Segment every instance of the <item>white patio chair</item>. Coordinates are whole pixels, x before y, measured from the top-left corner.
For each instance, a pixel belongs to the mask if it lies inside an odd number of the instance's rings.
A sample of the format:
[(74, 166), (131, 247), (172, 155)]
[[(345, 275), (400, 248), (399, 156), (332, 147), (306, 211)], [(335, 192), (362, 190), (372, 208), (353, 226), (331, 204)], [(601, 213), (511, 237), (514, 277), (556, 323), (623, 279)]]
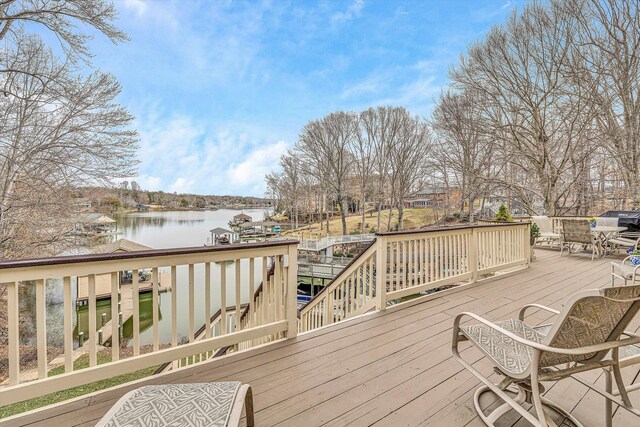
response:
[[(556, 426), (543, 406), (551, 407), (579, 427), (583, 426), (576, 418), (556, 404), (541, 396), (544, 389), (540, 383), (574, 377), (578, 373), (607, 367), (611, 369), (622, 400), (618, 399), (593, 385), (589, 386), (617, 404), (632, 408), (620, 371), (618, 350), (622, 347), (640, 343), (640, 336), (628, 334), (624, 330), (640, 309), (640, 285), (632, 286), (581, 291), (571, 296), (560, 311), (536, 304), (526, 305), (520, 312), (519, 319), (511, 319), (494, 323), (472, 313), (461, 313), (454, 319), (452, 347), (454, 358), (485, 384), (475, 392), (474, 404), (479, 416), (487, 426), (491, 426), (512, 408), (535, 427)], [(459, 347), (462, 341), (468, 341), (489, 359), (498, 373), (505, 377), (499, 384), (494, 384), (490, 379), (461, 357)], [(558, 316), (551, 325), (531, 326), (524, 322), (525, 311), (530, 308), (542, 309)], [(489, 390), (505, 402), (486, 415), (480, 404), (480, 397)], [(464, 318), (474, 319), (478, 324), (461, 326), (460, 322)], [(522, 405), (526, 402), (532, 404), (535, 410), (534, 416)], [(508, 389), (517, 395), (513, 397), (506, 393)]]
[(538, 227), (540, 234), (536, 239), (536, 243), (541, 243), (545, 242), (552, 246), (559, 244), (560, 238), (560, 234), (553, 231), (551, 219), (547, 216), (531, 216), (532, 220)]
[(599, 257), (603, 255), (603, 248), (599, 237), (592, 233), (588, 220), (562, 220), (561, 243), (561, 256), (565, 248), (567, 249), (570, 255), (575, 246), (584, 247), (591, 246), (592, 250), (592, 261), (596, 255)]
[(171, 384), (143, 386), (122, 396), (96, 425), (100, 427), (166, 425), (181, 425), (209, 427), (237, 427), (240, 423), (243, 406), (246, 414), (246, 425), (250, 427), (254, 426), (253, 400), (251, 386), (237, 382), (212, 382), (210, 383)]
[(612, 251), (617, 251), (622, 248), (627, 249), (631, 248), (637, 250), (640, 246), (640, 233), (634, 232), (623, 232), (615, 235), (607, 239), (606, 243)]
[(611, 262), (611, 282), (612, 286), (615, 286), (615, 279), (617, 278), (623, 280), (625, 286), (628, 285), (629, 280), (633, 284), (640, 280), (640, 265), (634, 265), (630, 263), (631, 256), (628, 256), (620, 263)]

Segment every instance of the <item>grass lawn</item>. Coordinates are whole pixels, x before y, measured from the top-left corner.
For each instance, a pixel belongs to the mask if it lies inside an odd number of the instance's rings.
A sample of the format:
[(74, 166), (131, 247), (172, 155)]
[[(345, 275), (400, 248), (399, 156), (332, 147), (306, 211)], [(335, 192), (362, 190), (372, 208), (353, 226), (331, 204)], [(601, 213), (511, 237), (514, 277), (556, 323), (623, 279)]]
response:
[[(412, 229), (433, 223), (436, 219), (432, 208), (413, 208), (404, 210), (404, 229)], [(365, 233), (369, 233), (373, 229), (379, 231), (388, 231), (387, 226), (389, 215), (388, 209), (381, 212), (381, 229), (377, 230), (377, 212), (367, 213), (365, 219)], [(317, 235), (321, 237), (327, 236), (324, 228), (325, 222), (323, 222), (323, 230), (320, 230), (320, 223), (315, 223), (292, 230), (285, 234), (304, 234), (305, 237), (313, 237)], [(346, 218), (347, 222), (347, 230), (348, 234), (360, 233), (361, 215), (352, 215)], [(329, 221), (329, 227), (330, 235), (342, 235), (342, 224), (339, 214)], [(394, 230), (398, 223), (398, 210), (394, 209), (391, 215), (391, 229)]]
[[(0, 418), (6, 417), (49, 405), (86, 394), (108, 388), (117, 385), (132, 381), (151, 375), (158, 367), (154, 366), (137, 371), (132, 373), (114, 377), (106, 380), (94, 382), (86, 385), (75, 387), (58, 392), (35, 398), (25, 401), (0, 407)], [(79, 357), (74, 363), (74, 370), (82, 369), (89, 367), (89, 356), (86, 354)], [(98, 352), (98, 364), (106, 363), (111, 361), (111, 357), (110, 352)], [(64, 373), (64, 366), (59, 366), (49, 371), (48, 376), (54, 376)]]

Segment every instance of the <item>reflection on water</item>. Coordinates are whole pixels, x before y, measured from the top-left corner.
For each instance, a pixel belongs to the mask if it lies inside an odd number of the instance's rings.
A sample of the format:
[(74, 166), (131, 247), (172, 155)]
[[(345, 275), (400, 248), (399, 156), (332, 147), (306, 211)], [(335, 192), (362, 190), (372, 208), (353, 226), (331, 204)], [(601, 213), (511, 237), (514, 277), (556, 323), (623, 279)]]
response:
[[(153, 327), (153, 298), (152, 293), (146, 293), (140, 295), (140, 330), (144, 336), (148, 334), (143, 333)], [(130, 341), (133, 337), (133, 317), (124, 322), (122, 333), (122, 344), (128, 346)], [(158, 308), (159, 320), (159, 324), (162, 323), (162, 310), (160, 306)], [(164, 343), (164, 339), (160, 341)], [(144, 341), (143, 345), (147, 343)]]
[[(118, 222), (117, 226), (123, 237), (154, 248), (165, 248), (199, 246), (204, 245), (210, 236), (209, 230), (216, 227), (228, 228), (228, 222), (235, 215), (243, 211), (222, 209), (215, 211), (186, 211), (140, 212), (130, 213), (115, 217)], [(264, 218), (266, 211), (261, 209), (246, 210), (243, 212), (259, 222)]]
[[(216, 211), (178, 211), (130, 213), (117, 216), (119, 236), (155, 248), (166, 248), (200, 246), (206, 243), (209, 236), (209, 229), (217, 227), (228, 228), (228, 220), (241, 211), (233, 210), (220, 210)], [(62, 281), (58, 279), (48, 279), (46, 288), (47, 320), (46, 318), (48, 346), (63, 347), (63, 302)], [(36, 335), (35, 286), (21, 286), (20, 303), (25, 317), (20, 326), (20, 337), (23, 344), (36, 345)], [(178, 341), (187, 338), (189, 329), (188, 306), (188, 266), (178, 266), (177, 271), (177, 285), (173, 291), (177, 292)], [(140, 295), (140, 344), (144, 345), (152, 343), (152, 320), (153, 294), (149, 292)], [(171, 292), (159, 294), (159, 335), (161, 343), (171, 343)], [(197, 328), (205, 322), (204, 299), (204, 265), (196, 265), (194, 278), (195, 322)], [(82, 332), (88, 338), (88, 306), (75, 307), (77, 294), (76, 281), (72, 278), (74, 317), (73, 315), (74, 346), (77, 346), (78, 333)], [(211, 265), (212, 281), (211, 310), (215, 313), (220, 307), (220, 263)], [(235, 266), (229, 262), (226, 267), (227, 283), (227, 305), (235, 305)], [(106, 313), (106, 322), (111, 321), (111, 299), (97, 301), (96, 322), (99, 328), (102, 323), (102, 314)], [(241, 300), (244, 304), (248, 299), (248, 260), (242, 260), (241, 265)], [(131, 318), (125, 322), (122, 333), (124, 345), (130, 345), (133, 334), (133, 323)], [(265, 210), (244, 210), (255, 220), (263, 220)], [(260, 271), (262, 259), (255, 259), (256, 272)], [(261, 275), (257, 272), (255, 276), (257, 283)]]

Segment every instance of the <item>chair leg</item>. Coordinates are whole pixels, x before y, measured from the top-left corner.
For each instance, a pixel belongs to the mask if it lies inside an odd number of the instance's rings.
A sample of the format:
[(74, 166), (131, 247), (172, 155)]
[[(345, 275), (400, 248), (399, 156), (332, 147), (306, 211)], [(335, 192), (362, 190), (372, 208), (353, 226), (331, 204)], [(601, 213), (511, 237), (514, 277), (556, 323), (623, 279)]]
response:
[[(613, 407), (612, 409), (613, 404), (611, 400), (605, 397), (605, 427), (612, 427)], [(611, 394), (613, 390), (611, 373), (608, 369), (604, 369), (605, 383), (605, 389), (607, 393)]]
[[(540, 385), (538, 379), (537, 371), (533, 369), (531, 376), (531, 390), (532, 402), (534, 406), (537, 417), (541, 427), (547, 427), (546, 416), (544, 411), (540, 394)], [(537, 363), (534, 363), (534, 366), (537, 366)]]
[(252, 391), (251, 387), (248, 387), (247, 392), (245, 398), (245, 405), (246, 423), (247, 427), (254, 427), (254, 413), (253, 402)]

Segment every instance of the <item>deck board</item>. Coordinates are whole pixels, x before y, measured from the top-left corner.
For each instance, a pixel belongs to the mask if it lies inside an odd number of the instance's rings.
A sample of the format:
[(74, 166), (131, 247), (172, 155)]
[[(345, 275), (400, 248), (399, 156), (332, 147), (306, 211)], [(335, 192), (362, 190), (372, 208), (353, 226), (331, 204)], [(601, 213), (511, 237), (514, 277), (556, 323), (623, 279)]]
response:
[[(609, 259), (591, 261), (589, 256), (581, 254), (560, 257), (558, 251), (536, 250), (537, 260), (529, 269), (427, 300), (421, 300), (302, 335), (293, 340), (285, 340), (259, 348), (225, 357), (219, 360), (152, 378), (144, 383), (168, 383), (237, 380), (251, 384), (254, 391), (257, 426), (280, 426), (350, 425), (359, 426), (481, 426), (471, 399), (479, 381), (461, 367), (451, 356), (451, 327), (454, 315), (462, 311), (471, 311), (493, 320), (516, 316), (522, 304), (536, 302), (559, 309), (569, 294), (578, 290), (606, 286), (610, 283)], [(34, 412), (11, 421), (11, 425), (93, 425), (122, 394), (139, 384), (99, 393), (62, 405)], [(549, 386), (547, 395), (571, 411), (587, 426), (602, 426), (604, 400), (575, 381), (566, 380)], [(477, 368), (491, 372), (491, 366), (475, 349), (464, 349)], [(621, 410), (616, 413), (616, 425), (640, 425), (640, 420)], [(527, 320), (533, 323), (549, 321), (550, 315), (542, 311), (532, 310)], [(502, 425), (514, 427), (527, 424), (515, 414), (504, 419)], [(600, 371), (583, 375), (593, 381), (602, 380)], [(638, 376), (638, 367), (624, 370), (626, 376)]]

